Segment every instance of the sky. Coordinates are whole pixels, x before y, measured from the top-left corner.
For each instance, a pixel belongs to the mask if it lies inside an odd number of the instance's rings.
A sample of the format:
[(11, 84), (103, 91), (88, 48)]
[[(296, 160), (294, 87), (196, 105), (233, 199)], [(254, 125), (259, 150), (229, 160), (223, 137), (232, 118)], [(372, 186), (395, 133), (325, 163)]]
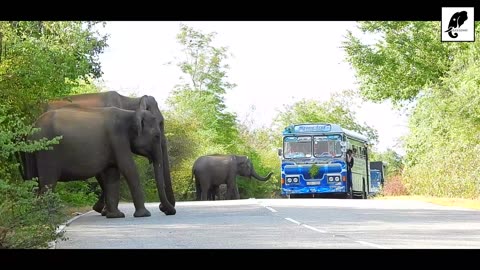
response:
[[(108, 46), (100, 57), (103, 73), (102, 84), (109, 90), (115, 90), (122, 94), (150, 95), (155, 97), (161, 110), (166, 108), (165, 101), (176, 84), (180, 83), (181, 70), (174, 64), (167, 64), (181, 55), (181, 45), (175, 40), (182, 23), (206, 34), (216, 32), (213, 46), (224, 46), (228, 48), (229, 56), (225, 63), (231, 67), (227, 72), (227, 81), (238, 85), (226, 94), (225, 101), (228, 110), (236, 113), (240, 122), (249, 115), (254, 119), (255, 127), (270, 126), (274, 117), (287, 105), (303, 99), (314, 99), (320, 102), (328, 100), (332, 93), (348, 89), (357, 89), (354, 71), (345, 60), (345, 54), (341, 46), (348, 29), (358, 33), (355, 22), (301, 21), (259, 22), (251, 21), (233, 22), (235, 21), (196, 22), (192, 21), (128, 22), (107, 22), (106, 27), (100, 31), (109, 34)], [(404, 155), (399, 138), (407, 133), (407, 119), (404, 113), (393, 109), (389, 102), (378, 104), (367, 102), (355, 101), (355, 111), (359, 123), (366, 123), (377, 130), (379, 135), (379, 143), (374, 146), (377, 150), (383, 151), (390, 148)]]

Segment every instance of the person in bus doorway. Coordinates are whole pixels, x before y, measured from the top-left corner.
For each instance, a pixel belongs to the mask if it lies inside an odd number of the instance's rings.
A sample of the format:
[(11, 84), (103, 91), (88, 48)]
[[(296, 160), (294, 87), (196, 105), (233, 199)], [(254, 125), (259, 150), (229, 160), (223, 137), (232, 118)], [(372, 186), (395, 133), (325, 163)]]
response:
[[(354, 164), (354, 162), (353, 151), (350, 149), (348, 149), (346, 153), (347, 172), (347, 194), (348, 198), (352, 198), (352, 196), (351, 191), (353, 194), (352, 179), (352, 168)], [(352, 189), (349, 188), (352, 187)]]

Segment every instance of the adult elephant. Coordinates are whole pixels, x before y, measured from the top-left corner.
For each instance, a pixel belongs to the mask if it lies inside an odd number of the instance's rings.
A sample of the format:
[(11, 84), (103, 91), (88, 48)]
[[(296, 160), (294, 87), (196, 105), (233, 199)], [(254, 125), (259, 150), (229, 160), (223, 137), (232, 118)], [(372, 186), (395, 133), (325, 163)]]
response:
[(206, 155), (198, 158), (194, 163), (192, 170), (192, 181), (195, 177), (197, 200), (207, 200), (211, 195), (215, 196), (213, 193), (218, 186), (222, 184), (227, 184), (227, 190), (226, 199), (238, 199), (240, 198), (236, 182), (236, 177), (237, 175), (251, 178), (252, 176), (256, 179), (262, 181), (268, 181), (273, 173), (271, 171), (266, 177), (262, 177), (257, 174), (250, 159), (246, 156), (238, 155)]
[(107, 218), (117, 218), (126, 216), (118, 210), (120, 179), (120, 173), (124, 176), (128, 184), (135, 207), (134, 217), (143, 217), (151, 215), (144, 205), (145, 201), (133, 155), (137, 154), (148, 158), (153, 164), (158, 193), (166, 215), (174, 215), (176, 211), (173, 205), (169, 203), (165, 190), (164, 175), (162, 163), (161, 132), (157, 122), (157, 118), (149, 111), (145, 110), (130, 111), (114, 107), (102, 108), (83, 107), (76, 105), (71, 105), (43, 113), (33, 125), (41, 130), (28, 137), (29, 140), (38, 140), (44, 138), (51, 139), (57, 136), (63, 136), (59, 144), (53, 146), (51, 150), (44, 150), (31, 153), (22, 153), (23, 177), (27, 180), (38, 176), (39, 184), (39, 193), (43, 193), (49, 188), (53, 189), (58, 181), (68, 181), (85, 180), (94, 176), (101, 182), (105, 193), (106, 213)]
[[(164, 126), (164, 118), (159, 109), (156, 101), (154, 97), (146, 95), (138, 98), (132, 98), (121, 95), (115, 91), (108, 91), (106, 92), (82, 94), (69, 96), (61, 99), (50, 101), (47, 105), (46, 110), (50, 110), (57, 109), (70, 104), (76, 104), (87, 107), (116, 107), (128, 110), (148, 110), (154, 115), (159, 126), (161, 135), (161, 145), (162, 155), (160, 163), (163, 167), (165, 187), (168, 200), (171, 205), (175, 206), (175, 199), (172, 186), (170, 168), (168, 158), (167, 143)], [(104, 193), (103, 190), (97, 202), (93, 207), (94, 211), (101, 212), (104, 206)], [(165, 208), (160, 203), (160, 210), (164, 212)], [(101, 187), (102, 186), (102, 182), (97, 178)]]

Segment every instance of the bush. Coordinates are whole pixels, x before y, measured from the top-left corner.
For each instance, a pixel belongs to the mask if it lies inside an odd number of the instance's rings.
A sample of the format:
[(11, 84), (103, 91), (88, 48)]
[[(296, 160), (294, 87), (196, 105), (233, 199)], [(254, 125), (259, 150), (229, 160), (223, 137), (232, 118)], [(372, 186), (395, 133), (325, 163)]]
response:
[(56, 228), (66, 217), (61, 213), (62, 206), (61, 201), (58, 195), (48, 192), (43, 196), (36, 196), (34, 189), (38, 184), (34, 181), (18, 181), (19, 177), (19, 165), (15, 157), (19, 151), (30, 152), (43, 149), (47, 149), (52, 145), (58, 142), (59, 137), (51, 141), (43, 140), (32, 142), (25, 142), (24, 138), (35, 131), (32, 127), (24, 124), (25, 119), (16, 114), (8, 107), (4, 105), (0, 105), (0, 225), (0, 248), (43, 248), (48, 246), (48, 242), (56, 239)]
[(47, 248), (50, 241), (54, 241), (57, 237), (56, 230), (59, 225), (65, 221), (67, 217), (62, 211), (63, 205), (58, 195), (49, 191), (41, 196), (36, 196), (36, 189), (37, 183), (33, 181), (11, 184), (4, 181), (0, 181), (0, 217), (0, 248)]
[(406, 188), (402, 181), (402, 180), (401, 176), (397, 175), (392, 177), (386, 181), (382, 190), (382, 194), (386, 196), (395, 196), (408, 195), (407, 189)]
[(101, 193), (101, 189), (96, 179), (88, 181), (58, 182), (55, 191), (59, 196), (63, 202), (69, 206), (79, 207), (84, 206), (93, 205), (97, 201), (98, 197)]

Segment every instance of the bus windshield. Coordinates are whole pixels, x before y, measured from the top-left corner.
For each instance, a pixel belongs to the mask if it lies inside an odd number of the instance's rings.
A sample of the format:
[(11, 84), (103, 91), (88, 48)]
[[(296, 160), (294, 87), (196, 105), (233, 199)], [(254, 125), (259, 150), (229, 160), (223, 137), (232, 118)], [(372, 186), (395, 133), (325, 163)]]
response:
[(341, 136), (339, 135), (330, 135), (326, 136), (315, 136), (314, 139), (314, 156), (317, 157), (338, 157), (342, 156), (341, 144)]
[(310, 136), (301, 136), (297, 137), (293, 136), (289, 136), (284, 138), (284, 154), (285, 158), (294, 158), (311, 157), (312, 155), (312, 137)]

